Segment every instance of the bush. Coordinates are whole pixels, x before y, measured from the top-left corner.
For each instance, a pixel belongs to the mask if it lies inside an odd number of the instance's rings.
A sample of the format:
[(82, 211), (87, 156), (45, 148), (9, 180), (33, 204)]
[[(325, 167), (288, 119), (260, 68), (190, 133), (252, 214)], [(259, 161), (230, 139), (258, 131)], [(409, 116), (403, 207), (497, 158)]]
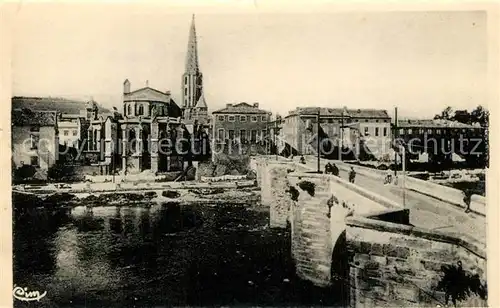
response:
[(83, 176), (78, 175), (74, 166), (70, 165), (59, 164), (55, 164), (48, 169), (47, 174), (48, 179), (52, 180), (53, 181), (78, 181), (83, 180)]

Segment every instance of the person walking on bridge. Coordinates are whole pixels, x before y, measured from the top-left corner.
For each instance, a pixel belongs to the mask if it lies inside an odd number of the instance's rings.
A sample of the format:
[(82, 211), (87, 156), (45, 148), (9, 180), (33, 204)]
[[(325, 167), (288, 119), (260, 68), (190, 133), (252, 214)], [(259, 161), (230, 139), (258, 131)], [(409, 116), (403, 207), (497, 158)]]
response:
[(332, 164), (331, 169), (333, 175), (338, 176), (339, 176), (339, 171), (338, 167), (334, 164)]
[(327, 174), (331, 174), (332, 172), (332, 166), (329, 161), (325, 166), (325, 170), (324, 173)]
[(356, 173), (353, 167), (351, 167), (351, 169), (349, 173), (349, 181), (350, 183), (354, 183), (356, 175)]

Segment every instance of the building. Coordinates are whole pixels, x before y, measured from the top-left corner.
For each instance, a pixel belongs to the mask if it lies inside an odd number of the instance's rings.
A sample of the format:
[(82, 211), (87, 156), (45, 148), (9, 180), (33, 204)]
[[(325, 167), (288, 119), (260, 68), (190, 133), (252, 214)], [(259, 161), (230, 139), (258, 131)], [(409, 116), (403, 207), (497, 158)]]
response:
[(185, 71), (182, 77), (182, 110), (184, 123), (185, 123), (191, 133), (193, 132), (193, 126), (197, 124), (208, 126), (208, 107), (203, 92), (203, 76), (200, 70), (198, 58), (198, 50), (194, 15), (193, 15), (188, 42), (188, 46), (186, 56)]
[[(147, 86), (131, 92), (131, 82), (127, 78), (123, 85), (123, 119), (119, 120), (119, 132), (117, 137), (122, 145), (121, 152), (121, 170), (128, 173), (136, 173), (150, 169), (152, 173), (169, 171), (173, 168), (182, 168), (182, 163), (175, 162), (170, 159), (178, 156), (178, 150), (174, 142), (177, 138), (185, 135), (185, 127), (181, 122), (182, 110), (171, 97), (170, 91), (162, 92)], [(103, 127), (95, 126), (97, 139), (102, 139), (102, 133)]]
[(12, 156), (13, 166), (18, 168), (24, 165), (30, 165), (38, 169), (46, 170), (50, 167), (55, 164), (58, 158), (58, 145), (56, 141), (58, 134), (58, 127), (57, 122), (58, 116), (56, 111), (35, 111), (25, 108), (12, 110), (11, 118), (12, 148)]
[[(57, 122), (59, 134), (59, 143), (60, 145), (78, 149), (86, 142), (88, 138), (88, 127), (90, 123), (90, 119), (94, 117), (98, 114), (107, 114), (111, 112), (107, 109), (102, 107), (92, 99), (87, 102), (76, 100), (71, 100), (63, 98), (41, 97), (28, 97), (16, 96), (12, 98), (12, 109), (29, 109), (35, 111), (58, 111), (58, 120)], [(88, 147), (87, 143), (82, 146), (86, 149)]]
[(479, 167), (484, 167), (487, 154), (487, 146), (485, 138), (485, 128), (478, 125), (465, 124), (460, 122), (441, 119), (427, 119), (423, 120), (410, 119), (399, 120), (394, 128), (394, 136), (404, 145), (410, 157), (425, 153), (429, 160), (437, 163), (452, 162), (452, 153), (456, 154), (466, 159), (469, 164)]
[(234, 141), (238, 141), (242, 143), (257, 143), (262, 141), (268, 134), (268, 123), (271, 113), (259, 108), (259, 103), (254, 103), (251, 105), (245, 102), (237, 104), (227, 104), (225, 108), (217, 110), (212, 113), (213, 117), (213, 135), (218, 142)]
[(304, 155), (317, 153), (317, 141), (316, 136), (318, 132), (317, 123), (319, 116), (320, 126), (319, 136), (323, 155), (338, 155), (336, 150), (340, 148), (349, 148), (353, 155), (360, 156), (366, 147), (360, 146), (365, 138), (370, 138), (370, 143), (371, 151), (379, 153), (383, 143), (390, 141), (391, 135), (390, 124), (391, 126), (391, 119), (386, 110), (368, 109), (326, 108), (320, 107), (298, 107), (294, 110), (290, 111), (284, 120), (281, 134), (286, 143), (287, 151)]

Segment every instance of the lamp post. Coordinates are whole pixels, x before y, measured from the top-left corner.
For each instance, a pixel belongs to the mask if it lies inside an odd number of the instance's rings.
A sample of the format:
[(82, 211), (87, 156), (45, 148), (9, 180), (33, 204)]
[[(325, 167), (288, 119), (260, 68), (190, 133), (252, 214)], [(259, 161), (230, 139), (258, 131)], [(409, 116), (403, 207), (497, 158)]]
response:
[(404, 146), (401, 146), (400, 144), (399, 148), (402, 154), (402, 173), (403, 177), (402, 179), (403, 197), (403, 208), (407, 207), (406, 206), (406, 164), (406, 157), (405, 151), (406, 153)]
[(320, 114), (321, 108), (318, 108), (317, 113), (317, 152), (317, 172), (320, 173), (321, 173), (320, 162)]

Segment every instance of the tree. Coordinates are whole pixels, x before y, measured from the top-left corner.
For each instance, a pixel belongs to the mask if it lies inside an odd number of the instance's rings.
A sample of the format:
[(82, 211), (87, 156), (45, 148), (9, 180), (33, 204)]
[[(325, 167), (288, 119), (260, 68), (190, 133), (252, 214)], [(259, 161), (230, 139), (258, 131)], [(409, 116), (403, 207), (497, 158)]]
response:
[(489, 111), (484, 108), (484, 107), (480, 105), (470, 113), (472, 123), (478, 123), (482, 126), (488, 126), (489, 120)]
[(440, 119), (449, 120), (452, 116), (453, 111), (452, 107), (448, 106), (439, 114), (434, 117), (434, 119)]

